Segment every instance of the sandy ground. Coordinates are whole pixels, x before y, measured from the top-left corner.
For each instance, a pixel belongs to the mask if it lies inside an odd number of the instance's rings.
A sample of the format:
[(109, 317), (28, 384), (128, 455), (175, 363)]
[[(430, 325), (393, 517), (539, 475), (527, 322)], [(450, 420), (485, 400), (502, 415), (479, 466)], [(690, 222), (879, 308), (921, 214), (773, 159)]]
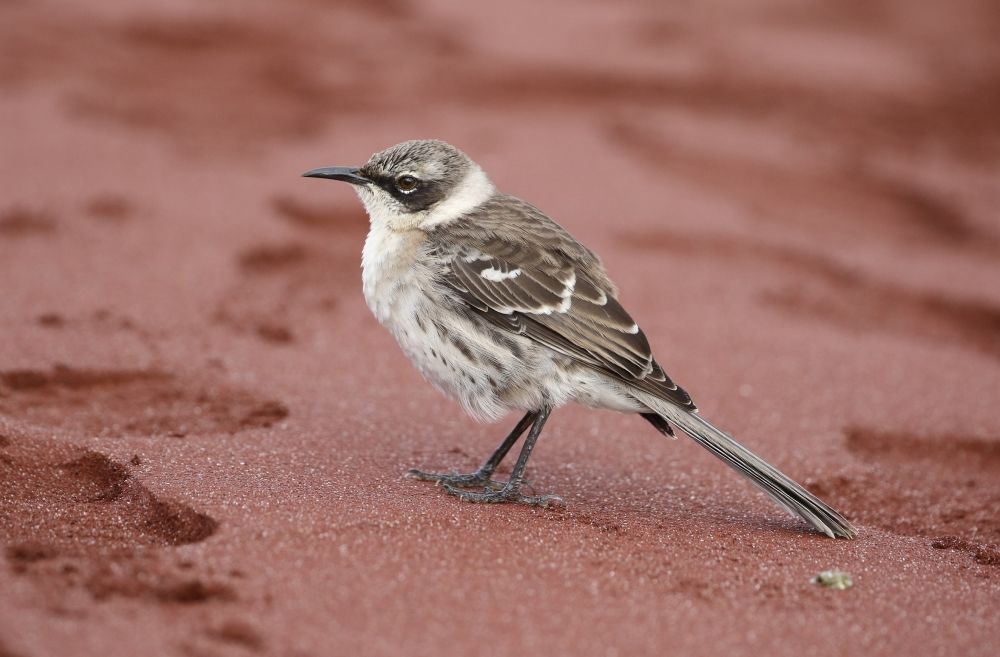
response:
[[(694, 655), (993, 655), (1000, 642), (1000, 78), (1000, 15), (992, 2), (528, 2), (495, 4), (394, 0), (254, 2), (0, 1), (0, 656), (11, 657), (86, 655)], [(314, 166), (360, 164), (375, 150), (415, 136), (447, 139), (481, 162), (501, 188), (541, 206), (602, 255), (665, 367), (710, 417), (845, 512), (861, 529), (854, 543), (812, 534), (688, 440), (666, 441), (638, 419), (571, 408), (555, 413), (528, 469), (534, 490), (562, 495), (566, 510), (468, 506), (400, 475), (409, 467), (473, 469), (512, 424), (479, 426), (422, 381), (363, 305), (358, 260), (367, 222), (349, 189), (298, 176)], [(852, 573), (852, 590), (824, 590), (809, 579), (830, 567)]]

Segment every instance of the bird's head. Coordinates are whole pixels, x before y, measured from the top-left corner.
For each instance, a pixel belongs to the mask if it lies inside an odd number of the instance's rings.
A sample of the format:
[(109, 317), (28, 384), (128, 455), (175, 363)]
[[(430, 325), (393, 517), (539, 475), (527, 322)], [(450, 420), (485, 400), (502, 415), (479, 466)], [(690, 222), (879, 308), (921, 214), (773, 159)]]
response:
[(401, 143), (376, 153), (361, 167), (327, 167), (308, 171), (303, 176), (344, 181), (353, 184), (373, 223), (384, 222), (395, 229), (416, 228), (428, 230), (459, 217), (491, 197), (496, 190), (481, 168), (459, 149), (439, 140), (415, 140)]

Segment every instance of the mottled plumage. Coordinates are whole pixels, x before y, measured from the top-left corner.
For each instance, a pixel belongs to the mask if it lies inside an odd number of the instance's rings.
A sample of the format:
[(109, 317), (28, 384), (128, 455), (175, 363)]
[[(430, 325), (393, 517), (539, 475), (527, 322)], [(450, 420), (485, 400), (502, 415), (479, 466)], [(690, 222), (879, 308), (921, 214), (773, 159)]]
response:
[[(688, 394), (670, 380), (655, 359), (645, 334), (618, 301), (618, 292), (597, 256), (541, 211), (519, 199), (498, 192), (478, 165), (454, 147), (439, 141), (413, 141), (377, 153), (361, 168), (331, 168), (312, 170), (305, 175), (352, 182), (372, 221), (362, 254), (364, 296), (376, 317), (395, 337), (403, 351), (426, 378), (477, 418), (494, 419), (515, 408), (527, 414), (478, 472), (462, 475), (410, 471), (413, 477), (441, 482), (449, 492), (469, 501), (547, 504), (557, 500), (553, 496), (529, 497), (520, 493), (525, 465), (550, 411), (569, 402), (641, 415), (663, 434), (673, 435), (672, 423), (789, 509), (829, 536), (854, 537), (855, 531), (841, 515), (701, 417)], [(523, 432), (531, 428), (508, 483), (491, 480), (496, 467)], [(482, 485), (483, 493), (467, 490)]]
[(473, 211), (428, 236), (438, 253), (449, 254), (443, 280), (472, 308), (493, 325), (528, 338), (578, 362), (690, 409), (695, 409), (689, 395), (670, 380), (656, 362), (644, 333), (617, 300), (617, 291), (596, 255), (573, 239), (565, 230), (528, 203), (499, 193)]

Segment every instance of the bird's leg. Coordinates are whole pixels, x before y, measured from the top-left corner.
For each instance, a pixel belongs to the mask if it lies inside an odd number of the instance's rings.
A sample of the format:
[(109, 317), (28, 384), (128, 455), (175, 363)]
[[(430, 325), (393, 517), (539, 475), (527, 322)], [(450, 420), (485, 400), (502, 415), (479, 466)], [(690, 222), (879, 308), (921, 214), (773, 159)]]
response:
[(445, 491), (465, 501), (483, 503), (502, 503), (509, 502), (539, 506), (562, 505), (563, 501), (555, 495), (529, 496), (521, 494), (520, 488), (524, 481), (524, 473), (528, 460), (539, 435), (550, 413), (550, 408), (544, 408), (538, 412), (530, 431), (523, 445), (516, 464), (508, 481), (503, 487), (498, 489), (488, 486), (480, 493), (460, 489), (445, 482), (441, 482)]
[(505, 485), (501, 482), (496, 482), (490, 479), (500, 463), (521, 436), (535, 420), (539, 416), (535, 411), (529, 411), (518, 423), (506, 438), (483, 465), (475, 472), (466, 474), (426, 472), (415, 469), (408, 470), (407, 477), (425, 481), (434, 481), (452, 487), (476, 487), (481, 486), (499, 490)]

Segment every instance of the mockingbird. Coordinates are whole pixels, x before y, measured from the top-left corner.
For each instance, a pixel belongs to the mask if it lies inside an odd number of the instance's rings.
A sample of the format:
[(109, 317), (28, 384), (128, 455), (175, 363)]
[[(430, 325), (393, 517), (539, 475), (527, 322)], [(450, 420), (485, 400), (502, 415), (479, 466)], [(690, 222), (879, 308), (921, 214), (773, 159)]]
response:
[[(410, 471), (410, 477), (439, 482), (448, 493), (470, 502), (515, 502), (544, 506), (561, 500), (553, 495), (529, 496), (521, 492), (527, 460), (551, 411), (569, 402), (640, 415), (662, 433), (673, 437), (673, 424), (788, 509), (830, 537), (854, 538), (856, 531), (839, 513), (699, 415), (689, 395), (666, 375), (654, 358), (645, 335), (616, 299), (619, 293), (596, 255), (534, 206), (497, 190), (481, 168), (457, 148), (437, 140), (407, 141), (373, 155), (364, 166), (318, 168), (303, 176), (351, 182), (370, 217), (370, 229), (363, 248), (363, 292), (368, 305), (424, 377), (480, 420), (495, 420), (513, 408), (527, 413), (478, 471), (466, 475)], [(529, 432), (507, 483), (491, 479), (498, 465), (524, 432)]]

